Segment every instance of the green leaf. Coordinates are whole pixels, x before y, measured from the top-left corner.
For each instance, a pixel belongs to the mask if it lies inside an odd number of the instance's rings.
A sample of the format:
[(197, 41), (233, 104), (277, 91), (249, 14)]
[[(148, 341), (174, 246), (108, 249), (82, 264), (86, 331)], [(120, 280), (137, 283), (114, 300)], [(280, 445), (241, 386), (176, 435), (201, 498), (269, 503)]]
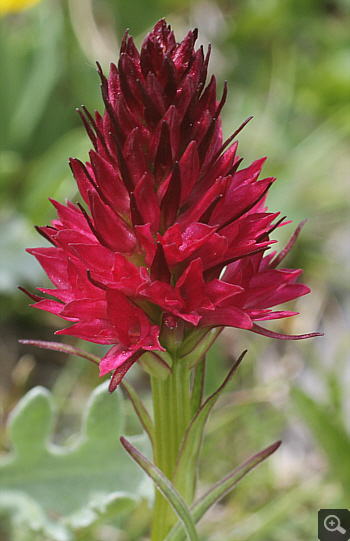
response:
[[(72, 536), (64, 524), (55, 523), (47, 520), (45, 513), (39, 503), (32, 499), (27, 494), (16, 491), (0, 490), (0, 514), (7, 514), (11, 516), (12, 522), (12, 534), (11, 539), (36, 539), (37, 534), (44, 533), (51, 539), (58, 541), (70, 541)], [(45, 524), (45, 529), (43, 532), (43, 524)]]
[(178, 488), (181, 487), (180, 491), (183, 495), (187, 495), (191, 498), (193, 491), (193, 476), (186, 473), (196, 471), (203, 436), (204, 428), (210, 413), (217, 400), (228, 384), (237, 370), (247, 351), (244, 351), (239, 358), (230, 371), (222, 385), (208, 398), (197, 412), (190, 424), (183, 441), (180, 450), (177, 464), (173, 480), (173, 484)]
[[(73, 530), (91, 525), (113, 505), (120, 513), (132, 508), (141, 496), (150, 496), (150, 486), (142, 472), (136, 469), (125, 453), (119, 442), (120, 435), (124, 427), (124, 418), (121, 395), (117, 392), (109, 395), (106, 381), (92, 392), (83, 417), (81, 431), (71, 445), (61, 446), (54, 445), (51, 441), (54, 417), (54, 405), (51, 393), (42, 387), (33, 388), (19, 403), (11, 414), (9, 424), (10, 438), (13, 451), (0, 459), (1, 488), (0, 493), (0, 511), (9, 513), (14, 521), (19, 519), (29, 529), (41, 532), (51, 539), (59, 541), (71, 540)], [(135, 436), (134, 440), (147, 453), (145, 437)]]
[(206, 357), (204, 356), (201, 360), (196, 366), (194, 370), (194, 375), (192, 391), (191, 398), (191, 403), (192, 415), (194, 416), (202, 405), (204, 391), (205, 377), (205, 373)]
[(149, 476), (153, 481), (159, 490), (171, 505), (182, 523), (184, 529), (189, 541), (198, 541), (198, 537), (196, 531), (195, 524), (189, 508), (181, 496), (167, 477), (152, 463), (124, 438), (121, 436), (121, 443), (132, 457)]
[[(210, 490), (194, 503), (191, 507), (192, 514), (196, 523), (200, 520), (207, 510), (221, 499), (236, 486), (241, 479), (246, 475), (256, 466), (277, 450), (282, 441), (278, 441), (252, 457), (221, 480), (214, 485)], [(177, 523), (168, 534), (164, 541), (182, 541), (185, 539), (181, 523)]]
[(40, 119), (43, 114), (50, 95), (61, 76), (63, 60), (61, 41), (63, 28), (63, 17), (60, 9), (51, 10), (49, 6), (44, 3), (40, 7), (41, 17), (45, 18), (45, 23), (36, 25), (36, 46), (31, 49), (32, 60), (28, 64), (28, 69), (21, 88), (21, 92), (17, 97), (17, 103), (8, 130), (11, 142), (21, 143), (29, 139), (37, 126)]
[(329, 408), (316, 402), (312, 398), (299, 389), (295, 388), (291, 390), (291, 397), (299, 413), (308, 425), (328, 458), (330, 464), (348, 499), (350, 499), (350, 464), (349, 460), (350, 452), (350, 440), (345, 429), (335, 423), (333, 417), (329, 415)]
[(154, 440), (154, 426), (151, 418), (146, 408), (136, 392), (130, 383), (124, 378), (121, 383), (122, 388), (124, 389), (128, 396), (141, 423), (144, 429), (150, 438), (152, 445)]
[(84, 156), (88, 150), (89, 146), (86, 135), (83, 129), (77, 128), (65, 133), (41, 155), (28, 164), (27, 174), (24, 181), (23, 192), (23, 196), (20, 201), (20, 210), (32, 221), (41, 223), (46, 220), (50, 220), (54, 214), (51, 206), (47, 204), (47, 193), (54, 199), (61, 200), (67, 197), (73, 197), (76, 192), (76, 188), (75, 184), (72, 180), (71, 172), (67, 163), (67, 156)]
[[(316, 509), (323, 506), (322, 499), (326, 507), (330, 503), (329, 494), (332, 493), (332, 487), (325, 485), (324, 480), (319, 476), (313, 476), (292, 487), (288, 487), (288, 490), (278, 492), (274, 496), (270, 496), (269, 501), (262, 507), (238, 522), (229, 533), (228, 541), (235, 541), (243, 539), (246, 541), (258, 541), (283, 538), (278, 533), (285, 532), (288, 534), (283, 539), (290, 541), (297, 539), (301, 539), (294, 529), (297, 523), (297, 517), (310, 523), (310, 528), (309, 535), (302, 536), (302, 540), (313, 539), (316, 525)], [(305, 513), (305, 509), (311, 509), (311, 514)], [(337, 505), (335, 501), (331, 503)]]

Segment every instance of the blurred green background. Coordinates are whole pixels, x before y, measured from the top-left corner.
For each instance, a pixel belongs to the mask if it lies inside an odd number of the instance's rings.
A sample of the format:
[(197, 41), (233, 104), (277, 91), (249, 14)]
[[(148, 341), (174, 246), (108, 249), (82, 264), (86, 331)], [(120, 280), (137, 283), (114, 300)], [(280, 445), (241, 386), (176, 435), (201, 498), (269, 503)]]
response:
[[(227, 78), (229, 93), (223, 113), (224, 136), (229, 136), (250, 114), (255, 118), (239, 136), (239, 153), (245, 164), (263, 156), (268, 156), (263, 175), (278, 177), (268, 198), (269, 208), (287, 215), (297, 225), (304, 217), (308, 220), (288, 260), (288, 266), (304, 268), (303, 282), (311, 286), (313, 292), (293, 305), (302, 314), (272, 328), (289, 333), (324, 331), (325, 337), (303, 342), (279, 342), (228, 328), (208, 358), (207, 392), (221, 382), (233, 358), (248, 347), (248, 356), (230, 391), (212, 415), (204, 445), (200, 489), (214, 482), (251, 454), (282, 436), (284, 444), (277, 454), (257, 470), (203, 520), (200, 529), (202, 541), (310, 541), (316, 538), (318, 508), (349, 507), (349, 402), (350, 374), (346, 359), (349, 351), (349, 176), (350, 94), (349, 3), (345, 0), (120, 0), (43, 0), (28, 10), (2, 14), (0, 44), (1, 70), (0, 102), (1, 132), (0, 176), (1, 188), (0, 288), (2, 336), (1, 388), (3, 420), (21, 396), (34, 385), (41, 384), (53, 390), (62, 406), (57, 438), (63, 439), (76, 429), (86, 398), (99, 381), (95, 368), (82, 361), (18, 345), (18, 338), (50, 339), (62, 322), (53, 316), (28, 308), (28, 299), (15, 288), (20, 284), (32, 290), (47, 283), (37, 263), (24, 249), (44, 244), (32, 225), (44, 225), (55, 217), (47, 198), (76, 200), (76, 188), (68, 166), (68, 156), (86, 159), (90, 144), (75, 109), (83, 103), (90, 111), (103, 109), (95, 63), (97, 59), (107, 73), (110, 61), (117, 61), (120, 39), (128, 27), (138, 46), (158, 19), (165, 16), (180, 41), (191, 27), (199, 27), (198, 45), (212, 43), (210, 71), (217, 75), (219, 92)], [(147, 537), (147, 519), (141, 511), (126, 520), (123, 534), (110, 522), (107, 541), (131, 541)], [(136, 369), (132, 374), (134, 384), (148, 400), (148, 378)], [(294, 230), (291, 224), (278, 233), (283, 244)], [(87, 538), (104, 541), (102, 526)], [(130, 412), (130, 431), (139, 429)]]

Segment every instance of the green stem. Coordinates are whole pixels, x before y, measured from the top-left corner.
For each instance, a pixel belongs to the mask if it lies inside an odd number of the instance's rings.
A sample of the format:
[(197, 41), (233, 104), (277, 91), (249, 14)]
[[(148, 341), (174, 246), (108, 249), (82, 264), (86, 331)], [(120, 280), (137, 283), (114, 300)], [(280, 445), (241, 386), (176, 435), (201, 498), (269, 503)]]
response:
[[(185, 364), (175, 357), (173, 358), (172, 373), (164, 382), (152, 376), (151, 380), (153, 399), (155, 429), (154, 434), (154, 457), (155, 465), (171, 480), (173, 476), (181, 443), (191, 420), (190, 385), (190, 373)], [(155, 497), (154, 515), (152, 528), (151, 541), (162, 541), (175, 523), (177, 518), (170, 505), (157, 489)], [(187, 503), (192, 503), (194, 494), (183, 494), (180, 487), (176, 487)], [(193, 472), (194, 478), (197, 472)]]

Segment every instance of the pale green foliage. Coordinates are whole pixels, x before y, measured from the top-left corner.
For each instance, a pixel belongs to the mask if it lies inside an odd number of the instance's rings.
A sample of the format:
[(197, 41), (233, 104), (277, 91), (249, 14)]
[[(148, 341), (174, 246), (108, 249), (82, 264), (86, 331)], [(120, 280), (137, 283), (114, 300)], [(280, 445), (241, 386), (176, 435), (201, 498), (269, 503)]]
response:
[[(28, 392), (17, 406), (10, 417), (9, 427), (12, 452), (0, 460), (1, 489), (0, 494), (0, 511), (11, 516), (13, 525), (46, 536), (55, 541), (68, 541), (74, 538), (74, 531), (91, 526), (103, 516), (116, 515), (132, 509), (140, 498), (152, 493), (143, 473), (126, 454), (120, 443), (119, 439), (124, 427), (124, 416), (121, 396), (118, 391), (109, 396), (107, 389), (109, 383), (105, 382), (93, 391), (88, 402), (82, 422), (80, 434), (75, 437), (72, 445), (56, 446), (51, 441), (54, 419), (54, 402), (51, 393), (42, 387), (37, 387)], [(144, 436), (135, 436), (130, 439), (147, 453), (147, 448)]]
[(349, 459), (350, 453), (350, 439), (344, 423), (334, 414), (331, 419), (328, 415), (330, 407), (329, 405), (320, 404), (300, 389), (294, 388), (291, 395), (292, 401), (300, 415), (304, 420), (327, 457), (330, 466), (334, 475), (339, 481), (343, 487), (344, 507), (350, 500), (350, 463)]

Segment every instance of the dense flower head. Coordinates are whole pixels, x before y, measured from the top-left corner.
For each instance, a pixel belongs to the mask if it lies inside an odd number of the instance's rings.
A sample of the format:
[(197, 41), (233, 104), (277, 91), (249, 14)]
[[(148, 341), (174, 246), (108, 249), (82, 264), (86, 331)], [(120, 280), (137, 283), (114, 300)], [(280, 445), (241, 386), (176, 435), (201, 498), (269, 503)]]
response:
[(114, 369), (114, 382), (118, 382), (133, 363), (146, 351), (161, 352), (165, 350), (166, 331), (180, 326), (185, 337), (195, 330), (231, 326), (281, 338), (291, 338), (263, 329), (258, 322), (290, 316), (294, 312), (274, 310), (275, 306), (308, 293), (309, 289), (296, 281), (302, 271), (276, 268), (295, 242), (300, 226), (281, 254), (266, 252), (273, 242), (270, 238), (271, 231), (284, 224), (278, 213), (269, 213), (263, 201), (274, 178), (258, 179), (265, 159), (260, 159), (241, 169), (235, 138), (247, 121), (227, 140), (223, 141), (220, 114), (226, 98), (226, 84), (221, 99), (217, 99), (215, 76), (206, 84), (210, 48), (205, 56), (202, 46), (195, 50), (197, 31), (190, 31), (181, 43), (176, 42), (173, 31), (162, 19), (147, 36), (139, 52), (127, 32), (123, 38), (118, 65), (112, 64), (108, 80), (98, 65), (105, 110), (103, 117), (96, 111), (94, 117), (83, 107), (80, 113), (93, 146), (87, 164), (71, 158), (70, 164), (84, 203), (64, 205), (52, 200), (59, 216), (51, 225), (37, 229), (53, 246), (29, 250), (38, 260), (54, 285), (54, 289), (38, 289), (49, 297), (31, 295), (37, 308), (56, 314), (74, 324), (57, 332), (112, 347), (100, 364), (101, 376)]

